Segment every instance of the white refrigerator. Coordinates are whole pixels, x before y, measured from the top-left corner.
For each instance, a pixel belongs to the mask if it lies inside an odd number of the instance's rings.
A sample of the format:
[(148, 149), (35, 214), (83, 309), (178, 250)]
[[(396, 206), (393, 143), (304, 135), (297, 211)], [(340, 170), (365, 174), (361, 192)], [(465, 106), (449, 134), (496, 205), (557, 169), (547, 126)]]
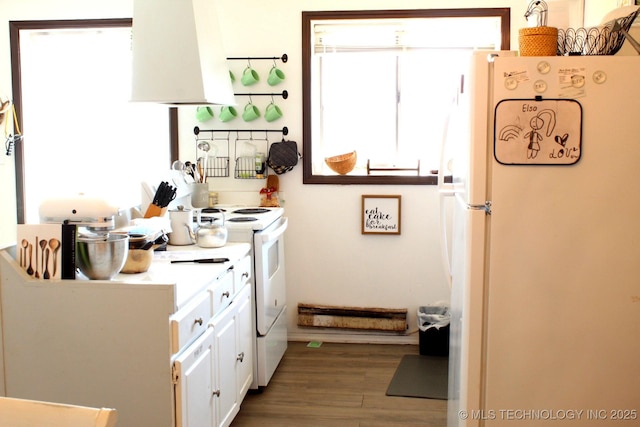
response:
[(442, 192), (452, 196), (451, 269), (452, 283), (448, 426), (555, 426), (640, 425), (640, 208), (640, 57), (516, 57), (506, 52), (489, 55), (485, 52), (473, 55), (461, 87), (447, 142), (453, 184)]

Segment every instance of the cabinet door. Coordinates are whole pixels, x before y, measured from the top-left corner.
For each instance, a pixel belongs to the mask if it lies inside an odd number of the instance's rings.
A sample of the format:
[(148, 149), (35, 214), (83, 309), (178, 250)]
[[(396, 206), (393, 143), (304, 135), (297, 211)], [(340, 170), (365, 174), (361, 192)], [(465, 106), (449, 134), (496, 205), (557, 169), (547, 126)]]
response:
[(239, 294), (234, 302), (237, 311), (236, 316), (237, 348), (236, 365), (238, 392), (238, 401), (241, 402), (250, 387), (253, 380), (253, 357), (254, 351), (253, 347), (255, 339), (253, 333), (251, 311), (251, 286), (246, 285)]
[(208, 328), (204, 334), (200, 337), (179, 356), (174, 363), (174, 376), (176, 380), (176, 427), (201, 427), (214, 425), (215, 404), (213, 394), (214, 362), (214, 333), (212, 328)]
[(237, 388), (235, 367), (236, 359), (236, 313), (235, 306), (233, 303), (222, 315), (213, 322), (214, 338), (214, 345), (215, 371), (216, 375), (215, 380), (216, 391), (214, 393), (218, 402), (217, 420), (216, 426), (229, 426), (231, 422), (239, 410), (239, 402), (237, 396)]

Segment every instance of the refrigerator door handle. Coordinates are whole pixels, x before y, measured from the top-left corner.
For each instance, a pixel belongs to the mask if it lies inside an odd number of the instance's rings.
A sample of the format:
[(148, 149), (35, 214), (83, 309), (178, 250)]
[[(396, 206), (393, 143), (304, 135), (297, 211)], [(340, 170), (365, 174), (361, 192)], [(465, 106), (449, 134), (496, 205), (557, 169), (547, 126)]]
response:
[(453, 112), (455, 105), (452, 103), (445, 118), (444, 126), (440, 149), (440, 163), (438, 171), (438, 186), (440, 214), (440, 237), (441, 259), (449, 288), (452, 288), (451, 260), (450, 261), (446, 217), (447, 212), (445, 198), (455, 196), (455, 191), (453, 183), (445, 184), (445, 169), (449, 159), (446, 159), (447, 153), (448, 132)]
[(491, 201), (487, 201), (483, 204), (473, 204), (467, 205), (467, 209), (472, 210), (480, 210), (485, 211), (486, 215), (491, 215), (492, 211), (491, 206), (492, 208), (492, 204)]
[(440, 214), (440, 237), (441, 259), (449, 288), (452, 288), (452, 283), (451, 260), (449, 255), (449, 251), (447, 227), (446, 215), (447, 211), (446, 207), (445, 198), (452, 197), (455, 193), (451, 190), (440, 190), (439, 194)]

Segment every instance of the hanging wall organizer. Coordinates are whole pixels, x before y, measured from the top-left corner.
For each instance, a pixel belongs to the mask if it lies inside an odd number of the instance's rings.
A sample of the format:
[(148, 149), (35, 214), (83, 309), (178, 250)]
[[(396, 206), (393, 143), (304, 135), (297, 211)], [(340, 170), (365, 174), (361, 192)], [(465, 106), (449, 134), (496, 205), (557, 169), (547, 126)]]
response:
[[(209, 152), (213, 151), (206, 162), (205, 172), (207, 177), (229, 177), (230, 151), (231, 134), (235, 134), (234, 146), (235, 150), (235, 169), (234, 178), (239, 179), (264, 179), (268, 175), (266, 163), (269, 146), (268, 133), (279, 133), (286, 137), (289, 128), (275, 129), (201, 129), (196, 125), (194, 132), (196, 139), (196, 144), (199, 148), (206, 141), (210, 146)], [(210, 133), (208, 138), (202, 134)], [(223, 135), (216, 138), (216, 134)], [(257, 157), (260, 152), (262, 157)]]
[(255, 60), (274, 60), (272, 61), (280, 60), (284, 63), (288, 62), (288, 56), (285, 52), (282, 56), (278, 57), (227, 57), (227, 60), (244, 60), (248, 61)]
[[(288, 133), (287, 126), (271, 129), (262, 129), (254, 124), (264, 121), (269, 125), (276, 121), (282, 120), (283, 114), (282, 109), (275, 103), (275, 98), (287, 99), (289, 95), (288, 90), (270, 90), (285, 83), (285, 72), (278, 68), (277, 61), (285, 63), (289, 60), (286, 53), (280, 56), (250, 57), (227, 57), (228, 61), (246, 61), (247, 65), (240, 76), (238, 68), (235, 75), (230, 68), (230, 78), (234, 81), (237, 92), (233, 94), (237, 97), (248, 97), (248, 104), (238, 102), (238, 106), (222, 106), (218, 117), (223, 126), (231, 126), (235, 128), (206, 129), (194, 128), (198, 158), (204, 158), (206, 177), (230, 177), (230, 159), (233, 158), (235, 167), (234, 179), (263, 179), (267, 177), (268, 171), (266, 164), (270, 143), (267, 136), (271, 133), (280, 133), (284, 138)], [(274, 61), (270, 69), (254, 68), (250, 61)], [(254, 103), (253, 97), (271, 97), (270, 104), (266, 106)], [(237, 123), (241, 126), (236, 127), (231, 123)], [(222, 109), (226, 109), (224, 117), (222, 113)], [(201, 149), (208, 148), (208, 153)], [(243, 117), (246, 111), (248, 117)]]
[[(276, 98), (288, 99), (290, 93), (286, 90), (273, 90), (285, 82), (285, 73), (277, 66), (277, 60), (286, 63), (289, 59), (286, 53), (279, 56), (261, 56), (227, 57), (228, 61), (246, 61), (247, 65), (241, 73), (236, 69), (236, 75), (230, 67), (229, 74), (236, 88), (235, 97), (248, 97), (248, 103), (238, 102), (238, 106), (222, 106), (217, 116), (222, 125), (221, 129), (200, 129), (197, 125), (193, 130), (196, 137), (197, 157), (203, 161), (206, 177), (217, 178), (230, 176), (231, 157), (235, 166), (234, 179), (265, 179), (268, 173), (267, 160), (270, 143), (268, 137), (269, 133), (280, 133), (283, 137), (289, 133), (287, 126), (271, 129), (263, 129), (255, 124), (264, 121), (269, 125), (282, 119), (283, 115), (282, 109), (275, 103)], [(254, 67), (250, 61), (273, 61), (271, 68)], [(267, 106), (255, 104), (253, 98), (270, 97), (271, 101)], [(235, 129), (223, 128), (231, 125)], [(238, 126), (232, 125), (237, 122)]]

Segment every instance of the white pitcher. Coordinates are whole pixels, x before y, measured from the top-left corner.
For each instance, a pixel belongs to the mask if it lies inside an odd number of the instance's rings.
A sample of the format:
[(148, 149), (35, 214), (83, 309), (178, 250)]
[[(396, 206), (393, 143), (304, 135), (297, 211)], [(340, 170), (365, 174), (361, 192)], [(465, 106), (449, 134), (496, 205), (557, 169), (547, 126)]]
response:
[(178, 246), (191, 245), (195, 243), (195, 239), (193, 231), (193, 215), (191, 209), (186, 209), (181, 205), (174, 210), (169, 210), (170, 218), (171, 231), (168, 235), (169, 239), (169, 244)]

